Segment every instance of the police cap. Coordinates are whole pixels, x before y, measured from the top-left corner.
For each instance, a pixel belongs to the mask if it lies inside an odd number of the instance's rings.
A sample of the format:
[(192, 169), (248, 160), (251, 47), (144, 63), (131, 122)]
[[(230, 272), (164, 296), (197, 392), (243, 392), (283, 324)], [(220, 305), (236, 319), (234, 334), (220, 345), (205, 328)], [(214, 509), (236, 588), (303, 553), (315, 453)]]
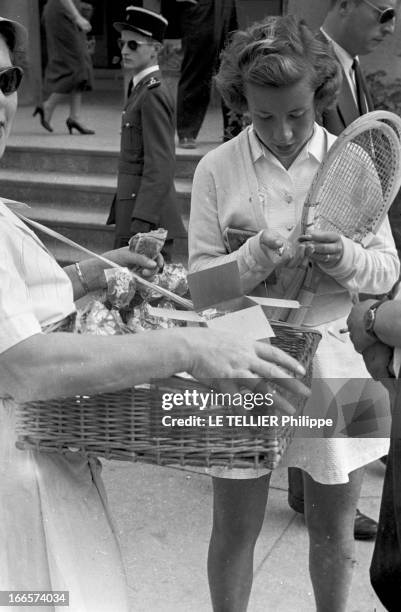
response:
[(163, 42), (164, 35), (166, 27), (168, 24), (167, 20), (161, 15), (147, 9), (133, 6), (128, 6), (126, 9), (126, 16), (124, 22), (114, 22), (113, 27), (119, 32), (126, 30), (130, 30), (138, 32), (145, 36), (147, 36), (160, 42)]

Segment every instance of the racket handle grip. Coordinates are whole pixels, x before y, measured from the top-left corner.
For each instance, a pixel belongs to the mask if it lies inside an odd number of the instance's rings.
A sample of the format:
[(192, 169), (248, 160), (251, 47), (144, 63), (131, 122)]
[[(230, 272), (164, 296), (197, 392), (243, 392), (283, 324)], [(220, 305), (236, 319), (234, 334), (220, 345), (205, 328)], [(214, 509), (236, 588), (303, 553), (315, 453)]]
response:
[(286, 320), (286, 322), (296, 325), (302, 325), (304, 320), (307, 316), (308, 310), (313, 300), (315, 293), (309, 289), (303, 288), (298, 296), (298, 300), (301, 305), (299, 309), (295, 309), (291, 310), (289, 315)]

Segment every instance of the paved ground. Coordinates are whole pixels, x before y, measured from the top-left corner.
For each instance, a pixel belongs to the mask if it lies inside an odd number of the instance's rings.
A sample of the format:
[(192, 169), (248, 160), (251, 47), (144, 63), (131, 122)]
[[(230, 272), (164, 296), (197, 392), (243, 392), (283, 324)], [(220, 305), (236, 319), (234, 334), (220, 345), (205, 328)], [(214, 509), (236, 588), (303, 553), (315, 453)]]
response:
[[(146, 465), (105, 462), (104, 475), (112, 510), (116, 518), (128, 574), (130, 597), (133, 612), (211, 612), (206, 575), (206, 556), (211, 524), (211, 484), (210, 477)], [(277, 470), (273, 477), (265, 521), (256, 551), (254, 584), (248, 612), (313, 612), (315, 608), (307, 567), (308, 541), (303, 519), (288, 507), (286, 470)], [(372, 542), (357, 542), (355, 573), (348, 612), (385, 612), (370, 586), (368, 570), (373, 547)], [(374, 517), (378, 515), (384, 468), (380, 462), (375, 462), (367, 467), (360, 504), (360, 509)]]
[[(165, 468), (118, 462), (104, 462), (104, 475), (111, 506), (115, 515), (127, 569), (133, 612), (210, 612), (205, 564), (211, 521), (211, 482), (208, 477)], [(289, 509), (286, 502), (287, 486), (285, 470), (277, 470), (273, 478), (265, 523), (257, 545), (254, 584), (249, 612), (313, 612), (314, 604), (307, 568), (308, 545), (306, 532), (302, 518)], [(87, 95), (84, 117), (85, 123), (96, 130), (96, 136), (69, 136), (64, 123), (67, 113), (65, 106), (58, 108), (53, 120), (55, 134), (47, 134), (31, 116), (32, 108), (26, 107), (19, 110), (11, 143), (58, 147), (118, 149), (118, 131), (121, 101), (120, 95), (95, 92)], [(371, 542), (359, 542), (357, 546), (357, 563), (348, 612), (383, 612), (384, 608), (378, 603), (369, 582), (368, 569), (373, 547)], [(384, 470), (379, 461), (368, 466), (360, 502), (361, 510), (377, 518)], [(221, 139), (221, 119), (218, 109), (211, 109), (199, 140), (205, 143)], [(201, 151), (206, 150), (211, 144), (201, 144)]]

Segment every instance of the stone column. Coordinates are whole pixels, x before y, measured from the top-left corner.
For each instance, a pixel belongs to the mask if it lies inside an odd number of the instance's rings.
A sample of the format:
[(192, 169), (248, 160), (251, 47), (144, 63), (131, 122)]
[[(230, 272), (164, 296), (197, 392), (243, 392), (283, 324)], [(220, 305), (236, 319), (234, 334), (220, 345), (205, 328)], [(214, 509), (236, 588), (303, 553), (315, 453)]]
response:
[(18, 21), (24, 25), (28, 31), (28, 50), (26, 63), (23, 67), (25, 72), (24, 78), (19, 93), (19, 104), (26, 105), (37, 103), (41, 100), (42, 81), (40, 29), (38, 0), (6, 0), (2, 0), (0, 4), (1, 16)]

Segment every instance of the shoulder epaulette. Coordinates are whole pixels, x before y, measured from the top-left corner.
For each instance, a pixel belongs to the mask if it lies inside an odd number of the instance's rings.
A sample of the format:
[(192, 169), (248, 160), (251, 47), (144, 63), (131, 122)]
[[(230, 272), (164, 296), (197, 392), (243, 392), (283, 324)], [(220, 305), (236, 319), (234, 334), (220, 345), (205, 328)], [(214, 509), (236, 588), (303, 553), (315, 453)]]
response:
[(148, 81), (146, 85), (148, 89), (151, 89), (160, 86), (161, 82), (158, 78), (155, 77), (151, 77), (149, 81)]

